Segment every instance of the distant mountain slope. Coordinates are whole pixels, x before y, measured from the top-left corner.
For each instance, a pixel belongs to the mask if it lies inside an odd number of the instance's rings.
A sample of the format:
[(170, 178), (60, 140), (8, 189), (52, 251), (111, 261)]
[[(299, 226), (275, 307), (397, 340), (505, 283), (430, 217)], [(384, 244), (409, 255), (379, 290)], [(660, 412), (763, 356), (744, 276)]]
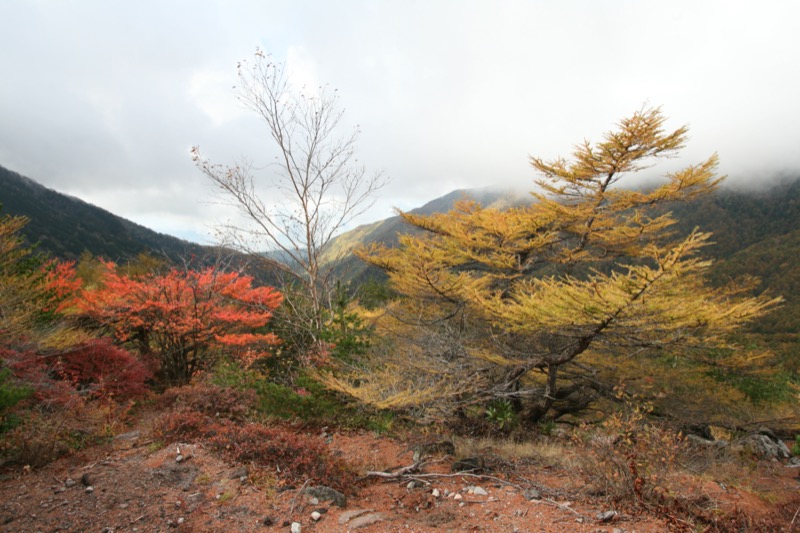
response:
[[(341, 257), (337, 270), (345, 279), (358, 281), (364, 278), (381, 278), (382, 274), (373, 267), (367, 265), (351, 254), (346, 253), (359, 246), (380, 243), (390, 246), (397, 245), (399, 235), (417, 230), (406, 224), (398, 214), (377, 222), (360, 226), (335, 238), (331, 243), (327, 255), (329, 257)], [(475, 201), (486, 207), (502, 208), (529, 202), (532, 198), (528, 193), (506, 190), (485, 188), (481, 189), (471, 189), (457, 190), (430, 201), (419, 208), (410, 210), (409, 213), (426, 215), (451, 211), (458, 201), (465, 200)]]
[[(736, 254), (746, 254), (745, 249), (766, 239), (776, 239), (800, 229), (800, 177), (793, 179), (786, 179), (762, 190), (752, 191), (723, 188), (713, 195), (691, 203), (669, 205), (663, 211), (671, 210), (678, 222), (675, 229), (679, 234), (686, 235), (696, 227), (703, 231), (713, 233), (713, 245), (707, 249), (707, 254), (719, 260), (724, 260)], [(485, 207), (502, 208), (511, 205), (518, 205), (531, 201), (532, 197), (523, 193), (485, 189), (457, 190), (411, 211), (416, 214), (427, 214), (450, 211), (457, 201), (463, 199), (475, 200)], [(404, 223), (401, 217), (396, 216), (380, 221), (359, 227), (336, 238), (331, 246), (331, 250), (337, 252), (365, 244), (380, 243), (392, 246), (397, 244), (398, 235), (416, 230)], [(358, 276), (364, 270), (356, 264), (356, 259), (345, 259), (350, 275)]]
[(213, 249), (161, 234), (117, 216), (103, 209), (47, 188), (30, 179), (0, 166), (0, 214), (22, 215), (31, 219), (22, 232), (30, 244), (39, 243), (39, 249), (63, 259), (77, 259), (83, 251), (115, 261), (124, 261), (146, 251), (159, 255), (163, 255), (173, 261), (181, 261), (193, 256), (199, 257), (209, 255)]

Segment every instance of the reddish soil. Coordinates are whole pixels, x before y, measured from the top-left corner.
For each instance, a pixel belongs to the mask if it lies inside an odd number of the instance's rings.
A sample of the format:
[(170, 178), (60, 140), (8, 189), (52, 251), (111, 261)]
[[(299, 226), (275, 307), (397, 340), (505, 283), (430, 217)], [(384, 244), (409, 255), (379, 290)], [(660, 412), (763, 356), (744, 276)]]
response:
[[(163, 531), (208, 532), (290, 531), (290, 522), (300, 522), (303, 531), (340, 531), (391, 532), (395, 531), (582, 532), (660, 532), (680, 529), (683, 524), (656, 512), (645, 512), (635, 506), (621, 510), (600, 498), (588, 496), (578, 475), (561, 468), (526, 463), (510, 464), (476, 477), (449, 474), (453, 459), (446, 456), (424, 468), (423, 486), (409, 489), (407, 480), (370, 478), (355, 487), (344, 508), (300, 494), (301, 486), (278, 491), (274, 482), (262, 475), (250, 475), (239, 465), (227, 464), (199, 443), (181, 443), (158, 447), (150, 440), (146, 428), (116, 437), (110, 444), (88, 449), (39, 469), (6, 468), (0, 482), (0, 532), (92, 531), (97, 532), (146, 532)], [(709, 525), (707, 530), (792, 531), (798, 485), (797, 470), (777, 464), (764, 464), (753, 470), (747, 491), (708, 480), (703, 486), (705, 497), (717, 507), (719, 517), (741, 515), (737, 526)], [(387, 470), (413, 464), (412, 452), (406, 443), (370, 434), (335, 434), (329, 440), (330, 449), (356, 466), (361, 472)], [(525, 487), (539, 487), (542, 498), (528, 501), (524, 494)], [(488, 494), (469, 494), (468, 486), (481, 486)], [(618, 511), (606, 523), (597, 518), (606, 511)], [(311, 517), (314, 510), (320, 513), (318, 521)], [(178, 447), (184, 460), (177, 461)], [(375, 518), (375, 523), (359, 527)]]

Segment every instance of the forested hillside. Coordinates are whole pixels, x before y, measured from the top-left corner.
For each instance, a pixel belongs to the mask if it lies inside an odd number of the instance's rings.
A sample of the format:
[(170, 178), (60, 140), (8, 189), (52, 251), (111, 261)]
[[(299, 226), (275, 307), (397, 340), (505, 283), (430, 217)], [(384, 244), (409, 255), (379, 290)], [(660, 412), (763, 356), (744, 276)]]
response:
[(22, 232), (30, 244), (38, 244), (38, 249), (64, 259), (77, 259), (84, 251), (116, 261), (126, 261), (145, 251), (176, 262), (194, 256), (205, 256), (212, 249), (158, 233), (73, 197), (68, 196), (47, 188), (28, 178), (0, 166), (0, 202), (2, 213), (27, 217), (29, 222)]
[[(381, 509), (370, 520), (407, 524), (439, 506), (498, 503), (490, 529), (505, 515), (509, 531), (526, 522), (524, 513), (508, 516), (507, 508), (541, 500), (602, 525), (619, 518), (600, 509), (626, 509), (628, 523), (656, 531), (680, 523), (683, 530), (773, 530), (797, 516), (796, 482), (778, 462), (800, 465), (800, 421), (797, 410), (800, 270), (795, 259), (800, 248), (800, 180), (788, 180), (758, 192), (720, 188), (716, 156), (668, 177), (651, 190), (613, 186), (617, 180), (681, 148), (687, 129), (664, 133), (659, 109), (638, 112), (593, 149), (586, 144), (571, 163), (532, 159), (543, 193), (531, 195), (487, 190), (454, 192), (407, 213), (357, 229), (320, 245), (305, 275), (294, 263), (271, 264), (284, 272), (274, 284), (214, 260), (217, 251), (158, 234), (0, 168), (0, 382), (0, 494), (26, 507), (0, 506), (2, 522), (27, 531), (40, 521), (27, 507), (47, 500), (46, 521), (71, 530), (58, 509), (82, 509), (81, 521), (96, 525), (87, 497), (56, 501), (80, 480), (87, 495), (135, 494), (142, 507), (158, 507), (165, 474), (187, 475), (178, 488), (202, 498), (168, 508), (187, 515), (165, 521), (166, 511), (146, 524), (208, 526), (206, 509), (222, 509), (230, 499), (295, 520), (305, 509), (303, 495), (341, 500), (366, 490), (359, 506)], [(334, 520), (354, 526), (361, 517), (313, 512), (309, 524)], [(112, 502), (122, 523), (137, 523), (145, 516)], [(328, 278), (310, 276), (337, 263), (316, 263), (316, 258), (343, 258)], [(395, 450), (376, 463), (375, 450), (388, 448), (384, 433), (392, 434)], [(255, 254), (262, 258), (301, 257), (285, 246), (280, 254)], [(26, 476), (33, 493), (18, 491), (19, 476)], [(453, 514), (442, 523), (473, 524)], [(214, 530), (244, 529), (237, 525), (214, 523)], [(415, 492), (419, 475), (433, 484)], [(504, 489), (490, 495), (478, 482)], [(750, 477), (766, 481), (755, 487), (742, 481)], [(216, 461), (237, 468), (230, 476)], [(292, 499), (279, 495), (300, 486)], [(136, 469), (151, 462), (156, 471)], [(242, 511), (252, 528), (252, 511)], [(797, 436), (793, 451), (784, 443)]]

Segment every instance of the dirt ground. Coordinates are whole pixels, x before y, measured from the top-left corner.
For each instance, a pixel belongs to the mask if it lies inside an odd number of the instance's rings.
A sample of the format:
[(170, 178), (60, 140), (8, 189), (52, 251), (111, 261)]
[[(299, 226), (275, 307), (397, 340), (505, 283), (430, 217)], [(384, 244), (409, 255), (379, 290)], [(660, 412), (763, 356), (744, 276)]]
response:
[[(271, 480), (251, 474), (244, 466), (227, 464), (199, 443), (181, 443), (162, 446), (153, 443), (145, 427), (117, 436), (112, 442), (84, 450), (40, 469), (10, 467), (0, 473), (0, 532), (156, 532), (161, 531), (210, 532), (291, 531), (293, 521), (304, 531), (348, 531), (381, 532), (410, 531), (565, 532), (645, 533), (678, 530), (683, 525), (656, 514), (615, 508), (601, 498), (589, 497), (577, 476), (564, 469), (524, 463), (478, 476), (451, 475), (452, 458), (446, 456), (423, 467), (418, 486), (410, 487), (408, 479), (369, 477), (352, 490), (344, 507), (301, 491), (308, 486), (277, 490)], [(779, 464), (767, 464), (753, 472), (748, 486), (759, 488), (753, 493), (708, 480), (706, 497), (718, 507), (719, 515), (745, 511), (750, 520), (737, 531), (793, 531), (792, 512), (787, 503), (799, 490), (798, 471)], [(363, 472), (395, 469), (414, 463), (413, 452), (408, 443), (367, 433), (335, 433), (328, 438), (331, 451), (356, 465)], [(540, 488), (538, 498), (529, 499), (531, 486)], [(709, 526), (708, 531), (725, 530), (724, 526)]]

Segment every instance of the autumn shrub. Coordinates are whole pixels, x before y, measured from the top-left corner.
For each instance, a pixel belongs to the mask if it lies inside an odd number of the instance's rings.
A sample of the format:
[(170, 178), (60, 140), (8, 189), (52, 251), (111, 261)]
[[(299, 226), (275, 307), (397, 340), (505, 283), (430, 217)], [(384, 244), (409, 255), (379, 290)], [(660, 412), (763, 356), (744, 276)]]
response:
[(339, 490), (348, 490), (355, 479), (354, 471), (346, 462), (331, 455), (320, 440), (279, 426), (268, 426), (256, 423), (240, 424), (227, 419), (214, 419), (209, 415), (188, 409), (182, 409), (162, 416), (154, 427), (154, 437), (163, 442), (192, 441), (202, 441), (212, 449), (233, 462), (250, 464), (257, 468), (267, 469), (285, 483), (290, 484), (310, 481), (314, 483), (330, 486)]
[(239, 422), (244, 421), (255, 407), (257, 399), (255, 391), (246, 389), (240, 389), (201, 382), (197, 384), (171, 388), (164, 392), (160, 398), (159, 402), (162, 407), (172, 407), (177, 410), (183, 410), (200, 413), (213, 418), (223, 418)]
[(141, 360), (129, 352), (115, 345), (108, 339), (97, 339), (61, 354), (59, 370), (64, 377), (73, 382), (78, 389), (94, 398), (125, 400), (139, 397), (147, 392), (147, 381), (153, 378), (153, 374)]
[(58, 353), (52, 354), (43, 354), (33, 351), (4, 349), (0, 348), (0, 360), (4, 361), (7, 368), (16, 382), (30, 390), (29, 400), (25, 403), (34, 404), (45, 409), (55, 410), (73, 405), (81, 400), (80, 395), (71, 381), (64, 380), (61, 371), (61, 364)]
[(199, 440), (209, 436), (215, 422), (207, 414), (197, 411), (189, 409), (180, 409), (168, 412), (160, 417), (153, 429), (153, 433), (155, 438), (160, 441), (184, 441)]
[(99, 443), (106, 442), (122, 429), (130, 419), (130, 404), (117, 404), (113, 402), (91, 402), (75, 401), (66, 406), (57, 406), (37, 404), (19, 413), (20, 424), (5, 434), (0, 444), (0, 453), (5, 461), (36, 467), (43, 466), (58, 458)]
[(64, 410), (56, 414), (30, 410), (26, 415), (22, 424), (5, 434), (2, 446), (2, 455), (7, 462), (36, 467), (43, 466), (63, 455), (67, 454), (70, 449), (69, 443), (72, 432), (69, 427), (69, 416)]
[(248, 364), (279, 342), (275, 335), (263, 330), (282, 299), (281, 294), (270, 287), (253, 286), (254, 278), (234, 272), (225, 272), (211, 268), (200, 271), (172, 269), (163, 274), (152, 272), (145, 275), (128, 275), (112, 263), (103, 263), (102, 282), (77, 292), (63, 306), (77, 318), (94, 329), (108, 332), (118, 344), (133, 345), (143, 354), (152, 354), (159, 362), (158, 374), (162, 384), (168, 386), (187, 384), (195, 375), (211, 368), (223, 349)]
[(624, 410), (609, 416), (605, 421), (601, 431), (591, 433), (584, 444), (590, 453), (584, 454), (580, 462), (581, 470), (587, 480), (590, 490), (613, 501), (639, 504), (647, 506), (652, 504), (661, 505), (676, 497), (675, 487), (672, 483), (672, 476), (680, 466), (680, 459), (687, 448), (682, 435), (647, 421), (650, 405), (637, 403), (626, 403)]
[(209, 440), (213, 447), (234, 461), (253, 464), (258, 467), (267, 467), (275, 472), (288, 483), (295, 484), (309, 480), (313, 483), (329, 486), (341, 491), (350, 491), (355, 480), (355, 472), (344, 460), (332, 456), (321, 441), (306, 434), (299, 434), (279, 426), (271, 427), (260, 424), (248, 424), (240, 426), (227, 423)]

